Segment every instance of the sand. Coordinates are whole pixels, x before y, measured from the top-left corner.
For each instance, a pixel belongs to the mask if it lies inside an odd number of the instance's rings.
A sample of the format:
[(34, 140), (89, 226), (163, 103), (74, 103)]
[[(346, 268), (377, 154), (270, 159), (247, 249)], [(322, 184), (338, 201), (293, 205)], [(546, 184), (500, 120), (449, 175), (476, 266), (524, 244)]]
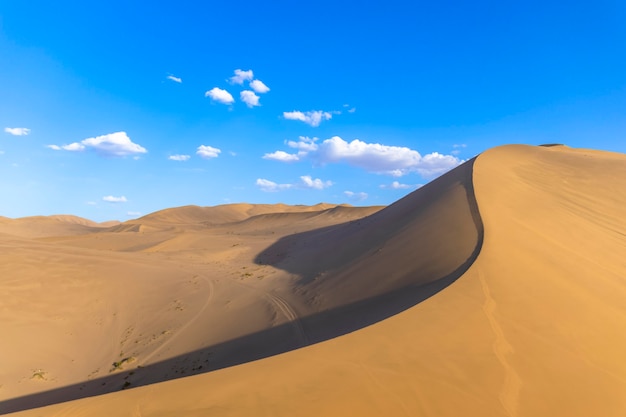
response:
[(238, 416), (249, 415), (572, 416), (623, 416), (626, 412), (626, 239), (626, 155), (556, 146), (546, 147), (511, 145), (490, 150), (386, 208), (229, 205), (206, 208), (192, 206), (161, 211), (133, 221), (107, 227), (72, 218), (0, 219), (0, 359), (0, 412), (26, 416)]

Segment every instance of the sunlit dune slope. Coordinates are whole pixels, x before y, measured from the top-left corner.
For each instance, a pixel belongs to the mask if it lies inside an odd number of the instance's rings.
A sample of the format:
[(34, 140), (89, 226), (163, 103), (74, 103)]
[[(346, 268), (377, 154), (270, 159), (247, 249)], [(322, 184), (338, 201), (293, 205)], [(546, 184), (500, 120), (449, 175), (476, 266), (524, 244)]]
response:
[[(415, 416), (595, 416), (620, 417), (626, 414), (626, 256), (626, 155), (574, 149), (563, 146), (541, 147), (513, 145), (493, 149), (384, 210), (352, 223), (305, 231), (270, 242), (247, 236), (248, 245), (258, 251), (255, 260), (263, 270), (278, 269), (273, 278), (241, 283), (280, 297), (298, 314), (284, 325), (295, 324), (302, 336), (333, 324), (317, 318), (333, 313), (338, 320), (345, 304), (361, 306), (364, 299), (381, 312), (397, 303), (407, 304), (407, 298), (395, 294), (418, 295), (429, 288), (431, 296), (397, 314), (351, 333), (279, 355), (209, 373), (22, 412), (22, 416), (236, 416), (261, 415), (284, 416), (406, 415)], [(357, 308), (346, 312), (355, 319), (368, 311)], [(228, 235), (243, 242), (245, 235)]]
[(64, 236), (84, 234), (90, 233), (98, 229), (113, 226), (112, 222), (98, 223), (79, 217), (71, 215), (55, 215), (53, 216), (35, 216), (19, 218), (18, 219), (0, 218), (0, 233), (10, 234), (18, 236), (34, 238), (52, 236)]

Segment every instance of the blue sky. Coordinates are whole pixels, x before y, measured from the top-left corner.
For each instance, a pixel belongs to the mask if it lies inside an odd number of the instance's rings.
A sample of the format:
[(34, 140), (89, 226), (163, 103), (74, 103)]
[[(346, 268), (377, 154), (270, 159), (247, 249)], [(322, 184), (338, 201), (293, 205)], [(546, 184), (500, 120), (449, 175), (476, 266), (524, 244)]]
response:
[(190, 2), (84, 2), (0, 1), (0, 215), (11, 217), (70, 213), (99, 221), (114, 219), (125, 220), (165, 208), (190, 204), (205, 206), (235, 202), (305, 204), (324, 202), (364, 205), (389, 204), (457, 164), (493, 146), (510, 143), (564, 143), (571, 146), (626, 152), (626, 10), (623, 1), (567, 2), (535, 1), (343, 2)]

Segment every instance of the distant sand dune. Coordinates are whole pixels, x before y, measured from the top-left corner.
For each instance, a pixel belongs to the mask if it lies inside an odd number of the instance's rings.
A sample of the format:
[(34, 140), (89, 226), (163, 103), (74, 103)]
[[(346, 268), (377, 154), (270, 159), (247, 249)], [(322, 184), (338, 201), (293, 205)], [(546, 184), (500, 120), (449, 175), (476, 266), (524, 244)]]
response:
[[(514, 145), (493, 148), (386, 208), (256, 206), (245, 204), (210, 208), (186, 207), (161, 211), (113, 228), (34, 239), (28, 234), (0, 234), (0, 326), (5, 343), (0, 344), (0, 358), (12, 358), (0, 368), (0, 412), (23, 410), (19, 416), (231, 416), (256, 415), (343, 416), (348, 415), (621, 417), (626, 414), (626, 262), (626, 155), (556, 146), (537, 147)], [(133, 357), (127, 369), (110, 371), (111, 364)]]

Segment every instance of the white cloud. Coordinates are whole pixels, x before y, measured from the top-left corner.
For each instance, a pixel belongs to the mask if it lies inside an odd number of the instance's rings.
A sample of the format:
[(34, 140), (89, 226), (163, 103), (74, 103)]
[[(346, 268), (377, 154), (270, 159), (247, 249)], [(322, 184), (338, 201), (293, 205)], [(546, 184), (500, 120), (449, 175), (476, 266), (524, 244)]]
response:
[(214, 101), (224, 104), (231, 104), (235, 101), (232, 95), (228, 91), (215, 87), (205, 93), (205, 97), (210, 97)]
[(363, 201), (367, 199), (368, 198), (368, 194), (364, 192), (360, 192), (344, 191), (344, 195), (346, 195), (350, 200), (355, 201)]
[(319, 146), (314, 142), (319, 141), (317, 137), (310, 138), (305, 136), (300, 136), (298, 141), (287, 141), (286, 143), (289, 147), (297, 149), (304, 152), (309, 152), (317, 150)]
[(330, 112), (318, 110), (316, 111), (309, 111), (305, 112), (297, 111), (287, 112), (283, 112), (283, 118), (290, 120), (296, 120), (301, 121), (313, 127), (319, 126), (322, 121), (331, 119), (334, 112)]
[(332, 186), (334, 184), (330, 181), (323, 181), (320, 179), (312, 179), (311, 176), (301, 176), (300, 178), (302, 182), (300, 186), (304, 188), (309, 188), (321, 190), (328, 187)]
[(168, 75), (166, 78), (174, 82), (178, 83), (182, 83), (182, 79), (178, 77), (172, 75)]
[(19, 127), (15, 128), (6, 127), (5, 129), (4, 127), (4, 132), (16, 136), (24, 136), (29, 134), (31, 130), (28, 128)]
[(250, 70), (245, 71), (240, 69), (237, 69), (233, 72), (236, 74), (229, 79), (232, 84), (237, 84), (241, 85), (245, 81), (249, 81), (253, 79), (253, 72), (254, 71)]
[(453, 147), (455, 149), (451, 151), (451, 154), (455, 155), (459, 155), (461, 153), (461, 149), (464, 148), (468, 145), (464, 144), (454, 144)]
[(117, 197), (113, 196), (109, 195), (111, 196), (106, 196), (102, 198), (102, 200), (107, 202), (114, 203), (124, 203), (128, 201), (126, 197), (124, 196)]
[(86, 204), (92, 206), (96, 206), (97, 204), (96, 202), (92, 201), (87, 201)]
[(266, 93), (270, 91), (270, 88), (266, 86), (263, 82), (257, 79), (256, 79), (250, 82), (250, 88), (252, 88), (255, 92), (260, 93)]
[(298, 155), (294, 154), (290, 154), (283, 151), (275, 151), (277, 152), (269, 153), (266, 154), (261, 158), (269, 160), (274, 160), (284, 162), (291, 162), (298, 161), (299, 159)]
[(137, 211), (128, 211), (126, 216), (133, 217), (141, 216), (142, 213)]
[(217, 156), (221, 153), (220, 149), (209, 146), (204, 145), (200, 145), (197, 149), (197, 150), (196, 154), (205, 159), (209, 159), (219, 157)]
[(169, 160), (178, 161), (186, 161), (190, 159), (190, 155), (184, 155), (178, 154), (176, 155), (172, 155), (168, 157)]
[(272, 181), (265, 179), (260, 178), (256, 180), (256, 184), (262, 191), (269, 192), (274, 192), (287, 189), (294, 187), (292, 184), (278, 184)]
[(347, 142), (336, 136), (322, 142), (318, 150), (313, 157), (320, 163), (331, 163), (344, 162), (364, 169), (370, 172), (400, 176), (415, 172), (427, 177), (441, 174), (460, 164), (462, 161), (451, 155), (443, 155), (436, 152), (423, 156), (418, 152), (406, 147), (389, 146), (376, 143), (367, 143), (356, 139), (351, 142)]
[(318, 139), (301, 136), (298, 141), (286, 141), (287, 146), (298, 150), (297, 155), (281, 151), (263, 155), (265, 159), (271, 159), (286, 162), (302, 161), (307, 158), (317, 164), (344, 163), (361, 168), (373, 173), (384, 174), (399, 177), (415, 171), (425, 177), (431, 177), (442, 174), (464, 162), (453, 155), (445, 155), (435, 152), (422, 156), (418, 151), (405, 147), (391, 146), (374, 143), (367, 143), (356, 139), (349, 143), (337, 136), (324, 140), (321, 144), (317, 143)]
[(350, 113), (354, 113), (356, 110), (356, 108), (352, 107), (354, 108), (351, 108), (347, 111)]
[(408, 189), (417, 187), (415, 185), (403, 184), (397, 181), (394, 181), (390, 184), (386, 184), (380, 185), (380, 188), (385, 189)]
[(256, 180), (256, 184), (262, 191), (269, 192), (275, 192), (290, 189), (312, 189), (321, 190), (333, 185), (332, 181), (324, 181), (320, 179), (314, 179), (310, 176), (301, 176), (299, 182), (292, 184), (279, 184), (269, 180), (260, 178)]
[(48, 148), (55, 150), (78, 151), (83, 151), (87, 149), (92, 149), (100, 155), (105, 156), (121, 157), (146, 153), (148, 150), (137, 144), (132, 142), (125, 132), (117, 132), (92, 138), (85, 139), (80, 142), (76, 142), (66, 145), (59, 146), (57, 145), (47, 145)]
[(260, 97), (256, 95), (253, 91), (247, 90), (243, 90), (245, 91), (241, 91), (240, 96), (241, 101), (243, 101), (250, 108), (254, 107), (255, 106), (260, 106), (259, 101)]

